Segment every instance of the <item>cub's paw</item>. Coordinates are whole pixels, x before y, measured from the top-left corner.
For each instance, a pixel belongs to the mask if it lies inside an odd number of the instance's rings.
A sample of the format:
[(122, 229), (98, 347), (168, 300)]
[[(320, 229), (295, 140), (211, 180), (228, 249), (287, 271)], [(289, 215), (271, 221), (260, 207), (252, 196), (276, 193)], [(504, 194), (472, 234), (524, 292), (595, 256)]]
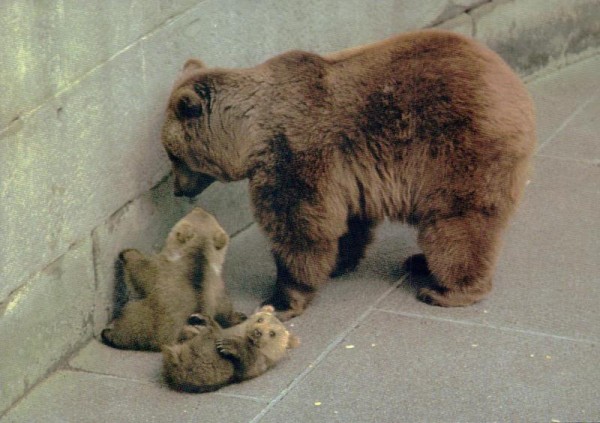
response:
[(238, 351), (237, 344), (233, 341), (229, 339), (218, 339), (216, 342), (216, 346), (217, 350), (222, 356), (231, 357), (238, 357)]
[(101, 335), (102, 342), (107, 345), (112, 347), (117, 348), (117, 346), (114, 342), (112, 338), (112, 332), (113, 330), (109, 328), (106, 328), (102, 330)]
[(201, 314), (193, 314), (188, 317), (187, 323), (188, 325), (197, 326), (208, 326), (209, 322), (207, 317)]
[(118, 254), (118, 258), (121, 262), (126, 263), (131, 260), (133, 259), (141, 256), (141, 254), (138, 250), (134, 249), (125, 249)]
[(233, 313), (232, 314), (231, 321), (231, 325), (233, 326), (238, 324), (246, 320), (247, 320), (248, 316), (244, 313), (240, 312), (235, 312)]

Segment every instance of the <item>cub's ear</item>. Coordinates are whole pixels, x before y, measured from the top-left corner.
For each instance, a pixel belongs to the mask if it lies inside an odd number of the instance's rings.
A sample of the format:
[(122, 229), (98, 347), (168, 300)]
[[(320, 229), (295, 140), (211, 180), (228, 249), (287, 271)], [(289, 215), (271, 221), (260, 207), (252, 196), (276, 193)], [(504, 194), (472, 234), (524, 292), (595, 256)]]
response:
[(164, 360), (170, 362), (174, 364), (178, 364), (180, 362), (179, 349), (176, 345), (171, 346), (163, 345), (162, 347), (161, 345), (161, 350)]
[(263, 312), (273, 314), (275, 311), (274, 307), (271, 305), (264, 305), (257, 311), (259, 312)]
[(189, 58), (185, 63), (183, 67), (184, 71), (201, 69), (205, 67), (204, 63), (200, 60), (195, 58)]
[(289, 349), (298, 347), (300, 344), (300, 339), (295, 335), (291, 333), (289, 333), (287, 348)]
[(224, 232), (220, 232), (219, 230), (214, 236), (214, 245), (217, 250), (220, 250), (226, 246), (228, 242), (228, 235)]
[(194, 118), (198, 118), (203, 115), (202, 105), (199, 98), (195, 93), (189, 92), (184, 92), (176, 102), (176, 108), (175, 112), (178, 119), (182, 120)]

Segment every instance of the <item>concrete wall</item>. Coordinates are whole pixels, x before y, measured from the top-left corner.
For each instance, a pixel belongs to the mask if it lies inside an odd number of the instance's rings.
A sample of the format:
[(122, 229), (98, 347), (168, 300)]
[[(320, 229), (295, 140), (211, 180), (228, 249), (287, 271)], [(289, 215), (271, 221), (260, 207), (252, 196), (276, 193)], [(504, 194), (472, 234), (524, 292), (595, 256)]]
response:
[[(236, 67), (256, 64), (276, 53), (295, 48), (327, 52), (380, 39), (400, 31), (427, 26), (442, 26), (477, 37), (501, 53), (524, 77), (595, 52), (600, 44), (600, 8), (597, 0), (427, 0), (324, 0), (110, 0), (90, 2), (71, 0), (43, 1), (5, 0), (0, 10), (0, 190), (0, 413), (106, 324), (112, 314), (114, 285), (113, 264), (118, 251), (129, 246), (148, 251), (159, 248), (169, 227), (192, 205), (171, 195), (168, 164), (159, 142), (159, 131), (168, 92), (181, 64), (191, 56), (201, 57), (208, 65)], [(217, 215), (232, 235), (252, 222), (244, 181), (224, 187), (216, 184), (200, 196), (199, 203)]]

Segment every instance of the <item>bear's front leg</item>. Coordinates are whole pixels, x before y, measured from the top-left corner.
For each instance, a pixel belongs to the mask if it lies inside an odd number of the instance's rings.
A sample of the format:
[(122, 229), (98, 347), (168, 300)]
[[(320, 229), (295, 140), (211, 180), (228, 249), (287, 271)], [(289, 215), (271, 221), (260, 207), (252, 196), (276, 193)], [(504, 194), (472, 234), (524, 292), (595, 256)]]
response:
[(277, 276), (275, 290), (271, 298), (263, 303), (263, 305), (273, 305), (277, 311), (276, 315), (282, 322), (302, 314), (316, 294), (318, 288), (326, 282), (336, 263), (338, 247), (337, 239), (330, 242), (321, 242), (312, 244), (309, 248), (304, 248), (299, 251), (294, 249), (286, 255), (279, 253), (274, 248), (274, 255), (277, 271)]

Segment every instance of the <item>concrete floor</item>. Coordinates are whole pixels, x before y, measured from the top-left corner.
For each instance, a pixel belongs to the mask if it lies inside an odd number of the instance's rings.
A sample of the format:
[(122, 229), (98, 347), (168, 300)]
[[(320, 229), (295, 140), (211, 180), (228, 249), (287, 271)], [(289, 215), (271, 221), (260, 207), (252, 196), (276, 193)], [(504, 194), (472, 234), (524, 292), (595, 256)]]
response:
[[(183, 394), (170, 391), (160, 382), (160, 354), (113, 350), (94, 340), (14, 406), (0, 422), (214, 422), (286, 422), (543, 421), (600, 421), (600, 408), (600, 276), (600, 55), (529, 83), (539, 115), (539, 148), (536, 158), (536, 170), (520, 208), (509, 229), (495, 278), (495, 289), (488, 299), (471, 307), (456, 309), (433, 308), (415, 300), (416, 279), (403, 278), (399, 265), (408, 255), (418, 252), (413, 231), (400, 225), (383, 225), (367, 258), (355, 273), (331, 281), (306, 313), (287, 324), (303, 341), (284, 361), (261, 377), (208, 394)], [(265, 240), (254, 225), (233, 239), (225, 272), (234, 301), (240, 309), (249, 313), (270, 291), (275, 273)]]

